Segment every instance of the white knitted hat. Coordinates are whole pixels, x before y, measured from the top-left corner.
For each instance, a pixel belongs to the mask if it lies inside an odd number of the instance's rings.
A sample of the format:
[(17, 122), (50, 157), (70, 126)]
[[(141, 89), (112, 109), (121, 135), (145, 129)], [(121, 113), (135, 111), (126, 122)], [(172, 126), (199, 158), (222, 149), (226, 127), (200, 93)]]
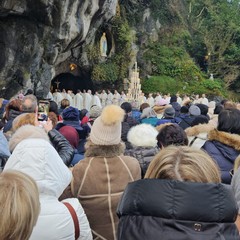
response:
[(114, 105), (109, 105), (104, 108), (101, 114), (94, 122), (92, 128), (91, 127), (90, 139), (94, 144), (99, 145), (115, 145), (120, 143), (121, 139), (121, 131), (122, 127), (121, 122), (123, 121), (124, 115), (125, 113), (123, 109), (118, 106)]

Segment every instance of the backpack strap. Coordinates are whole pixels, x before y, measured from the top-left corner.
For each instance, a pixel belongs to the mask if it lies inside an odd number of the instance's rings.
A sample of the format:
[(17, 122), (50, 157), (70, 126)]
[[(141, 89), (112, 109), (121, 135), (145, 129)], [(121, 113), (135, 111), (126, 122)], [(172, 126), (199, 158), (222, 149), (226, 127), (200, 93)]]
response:
[(195, 141), (197, 138), (198, 137), (194, 137), (190, 143), (189, 146), (192, 146)]
[(70, 206), (72, 205), (66, 202), (63, 202), (63, 203), (68, 209), (70, 213), (74, 223), (75, 233), (75, 240), (77, 240), (79, 238), (80, 234), (80, 230), (78, 218), (76, 212), (72, 206)]

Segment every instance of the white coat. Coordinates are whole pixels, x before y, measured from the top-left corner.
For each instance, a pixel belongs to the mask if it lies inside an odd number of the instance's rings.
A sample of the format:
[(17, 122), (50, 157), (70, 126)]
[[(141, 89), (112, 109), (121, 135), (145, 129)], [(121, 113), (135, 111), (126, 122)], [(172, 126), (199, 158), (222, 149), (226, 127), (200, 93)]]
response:
[[(36, 139), (30, 138), (21, 141), (16, 146), (12, 154), (8, 160), (4, 170), (13, 169), (23, 172), (31, 176), (36, 182), (39, 189), (40, 195), (41, 211), (37, 223), (33, 230), (30, 240), (41, 240), (39, 239), (54, 240), (58, 239), (65, 240), (75, 240), (75, 230), (73, 221), (69, 211), (63, 203), (57, 200), (59, 197), (71, 181), (72, 177), (70, 170), (66, 167), (56, 151), (50, 143), (43, 139)], [(82, 207), (77, 198), (64, 199), (64, 202), (70, 203), (75, 210), (79, 220), (80, 230), (80, 240), (88, 240), (92, 239), (91, 231), (88, 220)]]

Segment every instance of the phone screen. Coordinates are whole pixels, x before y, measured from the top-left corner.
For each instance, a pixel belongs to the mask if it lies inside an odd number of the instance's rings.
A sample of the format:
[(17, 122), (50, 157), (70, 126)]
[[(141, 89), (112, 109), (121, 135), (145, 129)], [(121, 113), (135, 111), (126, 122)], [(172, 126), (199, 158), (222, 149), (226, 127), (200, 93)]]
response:
[(48, 117), (49, 109), (49, 102), (45, 100), (39, 100), (38, 107), (38, 120), (41, 121), (47, 121)]

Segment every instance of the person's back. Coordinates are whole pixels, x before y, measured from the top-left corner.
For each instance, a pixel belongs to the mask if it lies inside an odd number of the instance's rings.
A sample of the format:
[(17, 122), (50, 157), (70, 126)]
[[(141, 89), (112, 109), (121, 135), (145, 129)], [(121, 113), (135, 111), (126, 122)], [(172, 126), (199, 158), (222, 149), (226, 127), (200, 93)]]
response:
[(73, 196), (78, 198), (86, 212), (94, 237), (95, 238), (111, 240), (115, 240), (117, 228), (118, 220), (116, 213), (117, 205), (123, 191), (128, 182), (131, 182), (140, 178), (140, 167), (138, 161), (134, 158), (123, 155), (124, 149), (123, 145), (121, 142), (121, 123), (124, 116), (124, 112), (119, 106), (113, 105), (109, 105), (104, 108), (101, 115), (94, 122), (91, 130), (90, 137), (85, 146), (86, 146), (85, 158), (75, 165), (72, 172), (74, 181), (71, 184)]
[(235, 223), (237, 208), (231, 189), (220, 183), (220, 175), (217, 167), (213, 160), (205, 153), (200, 150), (193, 149), (189, 147), (175, 147), (171, 146), (161, 150), (151, 163), (143, 180), (139, 180), (129, 184), (125, 190), (121, 200), (118, 206), (117, 213), (120, 219), (118, 230), (118, 240), (135, 239), (146, 239), (151, 240), (162, 239), (166, 240), (195, 239), (206, 239), (210, 240), (223, 239), (236, 240), (240, 238)]
[(127, 155), (131, 156), (135, 158), (139, 161), (141, 167), (142, 177), (143, 178), (151, 161), (158, 152), (159, 150), (157, 145), (157, 141), (156, 136), (158, 135), (158, 131), (152, 126), (148, 124), (139, 124), (139, 125), (132, 127), (128, 133), (127, 138), (130, 146), (126, 149), (124, 154)]
[[(15, 139), (14, 134), (10, 141), (10, 145), (17, 144), (3, 171), (10, 169), (18, 170), (28, 174), (36, 181), (39, 189), (40, 195), (41, 211), (36, 225), (30, 238), (31, 240), (40, 239), (46, 239), (50, 240), (61, 239), (70, 240), (74, 239), (74, 224), (70, 212), (64, 204), (58, 200), (63, 191), (70, 183), (72, 175), (69, 169), (65, 166), (57, 152), (43, 135), (43, 139), (39, 138), (31, 138), (22, 140)], [(70, 203), (77, 215), (80, 227), (80, 239), (84, 240), (87, 239), (92, 239), (91, 232), (86, 216), (82, 208), (77, 199), (65, 199), (64, 202)], [(33, 127), (37, 130), (39, 127)], [(21, 127), (20, 129), (17, 131), (21, 131)]]

